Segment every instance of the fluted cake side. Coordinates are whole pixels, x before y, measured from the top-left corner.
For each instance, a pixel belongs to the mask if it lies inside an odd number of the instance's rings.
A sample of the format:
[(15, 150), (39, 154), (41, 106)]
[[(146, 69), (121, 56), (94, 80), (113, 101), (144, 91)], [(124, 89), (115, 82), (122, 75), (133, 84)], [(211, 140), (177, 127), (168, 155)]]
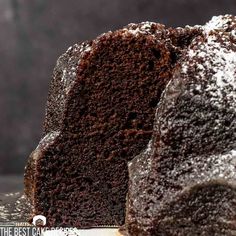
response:
[(179, 62), (179, 68), (167, 86), (156, 111), (153, 135), (146, 149), (129, 163), (129, 187), (125, 233), (130, 236), (176, 235), (181, 236), (211, 235), (228, 236), (235, 235), (236, 229), (236, 172), (235, 168), (236, 160), (236, 17), (229, 15), (215, 17), (203, 27), (203, 34), (195, 38), (190, 45), (185, 54)]

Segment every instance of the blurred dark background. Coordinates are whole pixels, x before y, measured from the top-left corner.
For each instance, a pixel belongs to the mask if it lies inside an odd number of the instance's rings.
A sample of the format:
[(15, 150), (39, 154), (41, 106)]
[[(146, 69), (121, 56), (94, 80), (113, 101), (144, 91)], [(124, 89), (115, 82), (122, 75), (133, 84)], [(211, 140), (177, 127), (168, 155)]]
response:
[(48, 88), (53, 68), (57, 59), (70, 45), (84, 40), (91, 39), (104, 32), (119, 28), (131, 22), (152, 21), (159, 22), (171, 26), (178, 26), (202, 24), (215, 15), (230, 13), (236, 15), (236, 0), (230, 0), (63, 0), (0, 0), (0, 120), (0, 192), (22, 190), (23, 172), (27, 157), (36, 146), (41, 136), (42, 124), (44, 116)]

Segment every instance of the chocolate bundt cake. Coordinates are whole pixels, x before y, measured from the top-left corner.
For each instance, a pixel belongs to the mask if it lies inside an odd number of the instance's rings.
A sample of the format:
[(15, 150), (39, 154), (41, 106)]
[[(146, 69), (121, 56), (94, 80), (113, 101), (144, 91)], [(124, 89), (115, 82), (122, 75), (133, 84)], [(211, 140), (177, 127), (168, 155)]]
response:
[(129, 186), (125, 232), (128, 236), (183, 236), (212, 235), (225, 236), (236, 235), (236, 18), (229, 15), (215, 17), (202, 28), (203, 34), (195, 38), (190, 45), (186, 53), (181, 59), (172, 80), (168, 84), (156, 111), (153, 135), (146, 149), (129, 163)]
[(189, 44), (194, 36), (199, 33), (198, 29), (188, 27), (184, 29), (166, 29), (163, 25), (147, 22), (139, 24), (130, 24), (126, 28), (113, 32), (109, 32), (92, 41), (74, 45), (63, 55), (59, 59), (55, 68), (49, 92), (44, 127), (44, 136), (35, 150), (30, 156), (25, 173), (25, 192), (32, 205), (32, 215), (45, 215), (49, 226), (65, 226), (88, 227), (106, 225), (120, 225), (124, 223), (126, 197), (128, 186), (128, 172), (127, 163), (145, 147), (151, 138), (155, 111), (156, 106), (166, 85), (172, 76), (173, 70), (182, 52)]

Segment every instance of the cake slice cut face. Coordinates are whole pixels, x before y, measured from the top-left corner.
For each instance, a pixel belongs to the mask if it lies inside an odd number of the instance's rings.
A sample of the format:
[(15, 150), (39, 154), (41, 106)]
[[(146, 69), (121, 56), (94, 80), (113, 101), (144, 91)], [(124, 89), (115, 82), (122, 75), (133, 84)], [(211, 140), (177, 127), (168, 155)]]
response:
[(185, 236), (208, 235), (236, 235), (236, 120), (236, 19), (231, 15), (215, 17), (203, 27), (203, 34), (194, 39), (179, 63), (179, 69), (167, 86), (156, 111), (153, 135), (148, 147), (129, 163), (129, 173), (130, 181), (128, 197), (126, 223), (126, 232), (131, 236), (139, 236), (172, 235)]
[[(182, 49), (192, 37), (188, 28), (185, 38), (183, 32), (170, 30), (174, 43), (180, 45), (172, 45), (170, 38), (166, 38), (166, 32), (163, 25), (152, 23), (143, 23), (138, 25), (132, 24), (126, 28), (99, 36), (96, 40), (71, 47), (66, 53), (59, 58), (50, 87), (44, 129), (44, 136), (38, 146), (29, 159), (25, 177), (26, 194), (33, 205), (33, 215), (45, 215), (49, 226), (67, 226), (86, 227), (108, 225), (121, 225), (124, 221), (125, 207), (128, 179), (128, 173), (127, 162), (139, 153), (148, 143), (152, 134), (155, 108), (159, 101), (162, 92), (170, 78), (178, 56)], [(177, 41), (177, 34), (179, 34), (183, 42)]]

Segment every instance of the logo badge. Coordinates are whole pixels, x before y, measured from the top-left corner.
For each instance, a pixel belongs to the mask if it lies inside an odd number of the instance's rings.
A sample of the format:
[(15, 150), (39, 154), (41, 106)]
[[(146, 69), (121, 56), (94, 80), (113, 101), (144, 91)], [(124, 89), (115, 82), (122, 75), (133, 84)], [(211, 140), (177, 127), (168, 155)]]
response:
[(42, 215), (37, 215), (33, 217), (33, 222), (32, 220), (33, 225), (38, 226), (45, 226), (46, 224), (46, 217)]

